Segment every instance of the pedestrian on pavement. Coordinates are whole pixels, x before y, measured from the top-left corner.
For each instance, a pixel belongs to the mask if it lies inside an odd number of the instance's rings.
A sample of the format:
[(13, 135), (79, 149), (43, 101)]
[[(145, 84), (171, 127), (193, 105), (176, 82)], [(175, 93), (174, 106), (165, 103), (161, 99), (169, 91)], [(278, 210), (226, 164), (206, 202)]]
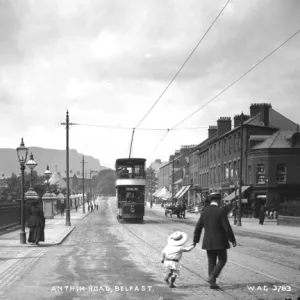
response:
[(91, 203), (91, 212), (94, 212), (93, 205)]
[(30, 218), (29, 216), (28, 227), (30, 228), (28, 240), (29, 243), (34, 243), (38, 246), (40, 241), (45, 241), (45, 236), (44, 232), (45, 226), (45, 219), (44, 215), (43, 210), (38, 207), (38, 202), (36, 202), (32, 204)]
[(64, 204), (61, 204), (60, 210), (61, 214), (61, 216), (64, 216)]
[[(164, 267), (168, 270), (166, 275), (164, 278), (165, 282), (169, 285), (170, 288), (175, 288), (174, 282), (175, 282), (177, 276), (180, 275), (180, 266), (179, 262), (182, 256), (182, 253), (191, 251), (194, 247), (194, 245), (187, 247), (181, 247), (186, 243), (188, 239), (187, 234), (183, 232), (177, 231), (168, 237), (168, 243), (162, 251), (162, 255), (161, 262), (164, 263)], [(169, 283), (170, 277), (171, 279)]]
[(220, 287), (216, 284), (216, 280), (225, 265), (227, 261), (227, 251), (230, 247), (229, 240), (235, 248), (236, 244), (236, 240), (227, 216), (223, 209), (219, 207), (220, 203), (220, 200), (212, 197), (210, 200), (210, 205), (202, 211), (201, 215), (196, 225), (194, 233), (194, 237), (193, 241), (195, 246), (200, 241), (201, 234), (203, 227), (205, 231), (203, 240), (202, 249), (205, 249), (207, 251), (208, 263), (208, 273), (209, 277), (208, 281), (210, 284), (210, 288), (215, 289)]
[(260, 209), (259, 224), (262, 225), (263, 225), (265, 217), (265, 204), (261, 205)]
[(90, 210), (90, 205), (88, 203), (88, 213)]
[(76, 212), (77, 212), (78, 207), (77, 203), (75, 206)]

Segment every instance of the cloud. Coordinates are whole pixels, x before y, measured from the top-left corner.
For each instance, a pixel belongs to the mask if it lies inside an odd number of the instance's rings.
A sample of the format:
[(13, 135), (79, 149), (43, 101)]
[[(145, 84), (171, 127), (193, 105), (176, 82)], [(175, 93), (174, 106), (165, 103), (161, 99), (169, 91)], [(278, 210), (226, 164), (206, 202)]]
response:
[[(1, 147), (15, 147), (21, 135), (33, 146), (64, 149), (65, 131), (60, 123), (64, 122), (66, 110), (70, 111), (70, 120), (75, 123), (135, 127), (156, 101), (226, 2), (222, 0), (214, 1), (158, 1), (130, 0), (126, 1), (90, 0), (14, 0), (0, 2), (0, 101), (1, 105), (0, 124), (6, 130), (0, 140)], [(139, 127), (144, 128), (170, 128), (204, 105), (287, 38), (299, 28), (300, 5), (298, 1), (269, 0), (259, 1), (230, 1), (218, 20), (175, 80)], [(262, 64), (218, 98), (210, 103), (178, 127), (193, 127), (214, 125), (219, 116), (232, 116), (241, 111), (248, 112), (251, 102), (271, 102), (274, 109), (297, 122), (300, 106), (298, 97), (300, 72), (299, 59), (300, 34)], [(101, 162), (113, 163), (117, 157), (128, 155), (128, 148), (131, 138), (131, 130), (120, 130), (86, 126), (73, 126), (70, 133), (71, 145), (80, 152), (100, 158)], [(197, 144), (207, 137), (207, 128), (170, 132), (150, 159), (157, 157), (165, 159), (183, 144)], [(152, 152), (166, 131), (136, 131), (133, 148), (135, 155), (146, 157)]]

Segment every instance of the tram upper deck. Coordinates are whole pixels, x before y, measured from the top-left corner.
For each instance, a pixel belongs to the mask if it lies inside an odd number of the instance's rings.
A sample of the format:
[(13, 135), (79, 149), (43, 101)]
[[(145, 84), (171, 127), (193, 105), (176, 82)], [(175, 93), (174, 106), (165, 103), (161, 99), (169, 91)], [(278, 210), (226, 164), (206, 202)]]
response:
[(116, 162), (115, 167), (117, 180), (116, 178), (116, 185), (144, 185), (146, 184), (146, 180), (145, 163), (146, 159), (142, 158), (132, 158), (128, 159), (124, 158), (125, 159), (117, 159)]

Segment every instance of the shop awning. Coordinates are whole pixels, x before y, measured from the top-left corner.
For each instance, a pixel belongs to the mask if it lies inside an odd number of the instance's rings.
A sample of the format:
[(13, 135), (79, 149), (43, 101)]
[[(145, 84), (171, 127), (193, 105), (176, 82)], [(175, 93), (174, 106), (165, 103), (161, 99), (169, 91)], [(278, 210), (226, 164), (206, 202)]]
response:
[(183, 197), (182, 196), (190, 189), (191, 185), (187, 185), (189, 186), (184, 186), (184, 190), (183, 188), (180, 194), (179, 192), (177, 198)]
[(178, 179), (178, 180), (173, 183), (176, 184), (182, 183), (183, 180), (182, 179)]
[(160, 192), (156, 195), (156, 197), (160, 197), (166, 193), (166, 189), (167, 188), (163, 187)]
[(178, 198), (178, 195), (180, 195), (186, 187), (187, 186), (183, 186), (176, 194), (174, 198)]
[(156, 196), (156, 195), (164, 188), (161, 188), (159, 189), (152, 194), (155, 198)]
[(167, 200), (171, 198), (172, 198), (172, 194), (168, 191), (166, 191), (166, 193), (160, 197), (162, 200)]
[[(239, 194), (239, 187), (236, 191), (235, 193), (235, 191), (227, 196), (222, 200), (227, 201), (233, 201), (231, 200), (235, 199), (235, 195), (238, 196)], [(248, 188), (249, 190), (250, 186), (242, 186), (242, 193), (244, 193)]]

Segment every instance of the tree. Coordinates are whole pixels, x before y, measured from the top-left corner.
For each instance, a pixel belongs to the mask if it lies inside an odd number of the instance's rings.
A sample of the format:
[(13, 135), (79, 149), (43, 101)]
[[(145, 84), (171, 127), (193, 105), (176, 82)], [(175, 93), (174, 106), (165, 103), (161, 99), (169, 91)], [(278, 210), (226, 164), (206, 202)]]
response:
[(114, 170), (110, 169), (104, 169), (106, 170), (101, 170), (98, 174), (98, 179), (97, 190), (101, 193), (107, 195), (115, 194), (115, 186), (116, 174)]
[(146, 194), (150, 194), (152, 195), (155, 191), (157, 189), (158, 179), (156, 175), (155, 171), (152, 167), (148, 167), (146, 171)]
[(71, 186), (72, 190), (77, 191), (79, 187), (79, 181), (76, 175), (77, 174), (74, 174), (72, 179), (72, 183)]

